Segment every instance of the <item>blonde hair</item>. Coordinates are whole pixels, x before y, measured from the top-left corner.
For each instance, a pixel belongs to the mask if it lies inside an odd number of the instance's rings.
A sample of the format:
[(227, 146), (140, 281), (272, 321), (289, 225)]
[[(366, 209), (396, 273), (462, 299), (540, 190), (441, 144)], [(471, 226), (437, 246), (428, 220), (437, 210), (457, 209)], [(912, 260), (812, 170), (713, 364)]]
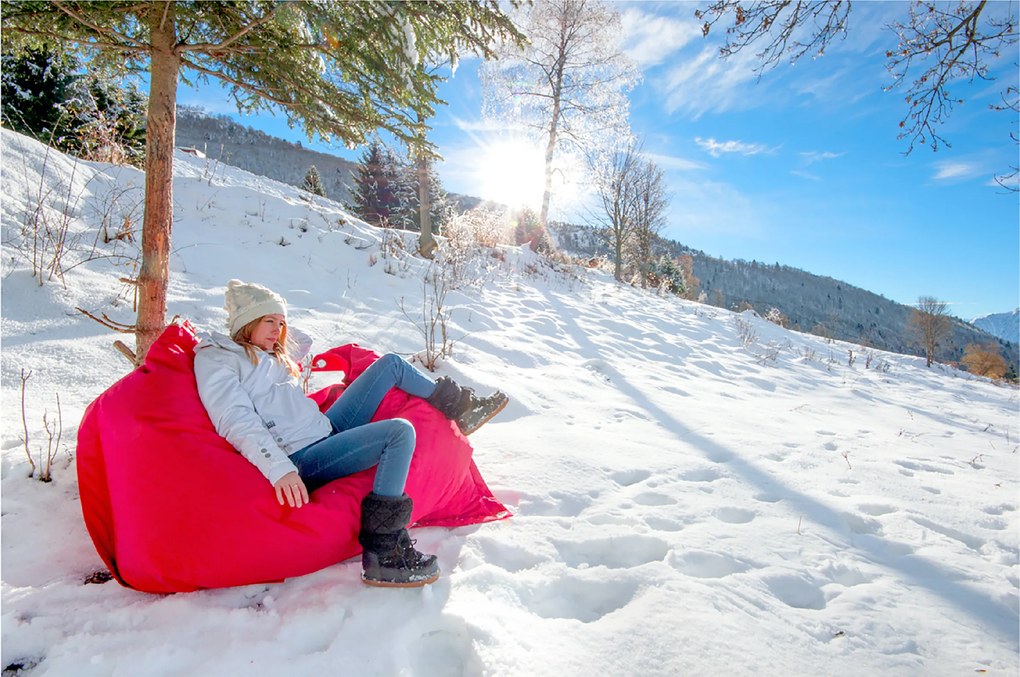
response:
[[(251, 343), (251, 337), (255, 329), (265, 316), (261, 316), (244, 325), (236, 332), (232, 338), (235, 342), (242, 346), (253, 365), (257, 365), (259, 360), (258, 353), (261, 349)], [(287, 326), (285, 322), (281, 328), (280, 335), (270, 354), (283, 364), (293, 376), (298, 377), (300, 373), (300, 369), (297, 364), (289, 355), (290, 345), (288, 337)]]

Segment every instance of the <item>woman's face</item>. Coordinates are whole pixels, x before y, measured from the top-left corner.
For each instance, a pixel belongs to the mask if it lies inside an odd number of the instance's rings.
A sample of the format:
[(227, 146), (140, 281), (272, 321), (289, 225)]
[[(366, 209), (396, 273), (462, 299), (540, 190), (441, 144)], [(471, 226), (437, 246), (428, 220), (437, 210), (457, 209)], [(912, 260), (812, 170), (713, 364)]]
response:
[(285, 317), (280, 314), (270, 314), (261, 318), (252, 332), (251, 339), (252, 344), (268, 352), (272, 352), (273, 349), (280, 337), (281, 332), (286, 323)]

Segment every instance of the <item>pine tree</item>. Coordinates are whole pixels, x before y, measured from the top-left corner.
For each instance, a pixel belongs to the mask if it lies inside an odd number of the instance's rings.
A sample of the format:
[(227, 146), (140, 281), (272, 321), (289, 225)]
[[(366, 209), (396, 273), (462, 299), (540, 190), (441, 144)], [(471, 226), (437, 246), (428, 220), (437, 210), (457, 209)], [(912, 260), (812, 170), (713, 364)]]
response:
[(306, 0), (211, 4), (197, 0), (170, 2), (135, 0), (40, 2), (33, 0), (5, 0), (0, 18), (6, 52), (39, 46), (44, 41), (59, 42), (92, 58), (90, 68), (149, 72), (145, 167), (145, 203), (141, 248), (142, 260), (136, 284), (138, 299), (133, 358), (139, 364), (165, 325), (173, 199), (173, 161), (177, 85), (188, 74), (225, 81), (241, 112), (283, 110), (292, 124), (301, 124), (309, 136), (357, 145), (381, 127), (406, 144), (421, 143), (420, 120), (433, 116), (441, 78), (427, 74), (421, 62), (435, 62), (463, 50), (490, 57), (497, 41), (523, 42), (523, 37), (501, 10), (499, 0), (442, 3), (410, 2), (316, 2)]
[(399, 210), (395, 191), (394, 181), (396, 172), (392, 166), (393, 157), (378, 140), (373, 140), (363, 152), (353, 179), (354, 183), (351, 193), (350, 209), (365, 222), (375, 226), (389, 226)]
[(98, 72), (81, 72), (81, 65), (73, 55), (61, 54), (45, 46), (16, 54), (5, 54), (2, 58), (2, 101), (4, 125), (21, 133), (32, 136), (65, 152), (91, 160), (139, 164), (144, 156), (146, 99), (131, 82), (116, 82)]
[(49, 143), (59, 122), (63, 107), (68, 97), (68, 89), (74, 81), (73, 71), (75, 67), (74, 59), (65, 55), (60, 55), (44, 47), (28, 49), (20, 54), (3, 54), (0, 72), (0, 98), (3, 125), (20, 133), (32, 136), (45, 143)]
[(416, 213), (418, 206), (418, 187), (413, 167), (407, 159), (400, 156), (391, 149), (387, 147), (383, 153), (385, 171), (389, 182), (392, 201), (389, 225), (403, 230), (418, 231), (418, 219)]
[(315, 165), (311, 165), (308, 170), (304, 178), (303, 189), (315, 195), (324, 196), (326, 195), (319, 173)]

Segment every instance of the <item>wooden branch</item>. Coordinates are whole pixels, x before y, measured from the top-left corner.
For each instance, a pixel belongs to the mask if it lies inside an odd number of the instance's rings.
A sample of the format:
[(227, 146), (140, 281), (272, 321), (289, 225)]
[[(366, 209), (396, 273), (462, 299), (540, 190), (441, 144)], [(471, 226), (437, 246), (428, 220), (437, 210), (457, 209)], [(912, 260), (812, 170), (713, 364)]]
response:
[(102, 315), (102, 319), (98, 318), (94, 315), (79, 307), (76, 307), (76, 310), (97, 322), (107, 328), (122, 333), (134, 333), (136, 330), (136, 326), (122, 323), (113, 320), (104, 313)]
[(126, 35), (119, 34), (115, 31), (103, 28), (94, 23), (89, 21), (86, 17), (70, 8), (63, 2), (58, 1), (54, 1), (54, 6), (71, 18), (92, 30), (98, 35), (109, 38), (118, 39), (132, 44), (135, 48), (147, 50), (148, 45)]
[[(135, 47), (117, 43), (105, 42), (92, 37), (81, 42), (90, 48), (100, 48), (129, 53), (147, 53), (149, 50), (147, 46)], [(7, 29), (9, 30), (27, 35), (33, 35), (51, 39), (58, 42), (62, 42), (67, 40), (67, 36), (56, 32), (33, 29), (20, 26)]]
[(232, 43), (236, 42), (250, 32), (271, 20), (279, 9), (279, 5), (275, 5), (263, 16), (244, 27), (235, 34), (219, 44), (202, 44), (190, 45), (186, 47), (182, 46), (183, 51), (224, 50), (229, 49)]
[(131, 362), (132, 366), (137, 366), (137, 359), (135, 353), (121, 341), (118, 340), (113, 343), (114, 348), (118, 350), (122, 354)]

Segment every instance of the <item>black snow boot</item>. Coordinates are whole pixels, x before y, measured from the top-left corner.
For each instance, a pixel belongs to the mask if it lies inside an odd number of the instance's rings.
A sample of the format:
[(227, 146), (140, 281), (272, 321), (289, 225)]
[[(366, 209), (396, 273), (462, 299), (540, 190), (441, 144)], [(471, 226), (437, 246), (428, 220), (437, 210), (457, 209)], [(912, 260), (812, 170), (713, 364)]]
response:
[(497, 389), (492, 395), (482, 398), (477, 397), (470, 389), (464, 389), (469, 392), (470, 406), (454, 420), (464, 436), (471, 434), (495, 416), (506, 407), (509, 401), (509, 397)]
[(439, 578), (439, 568), (434, 555), (428, 555), (418, 552), (406, 530), (412, 511), (412, 500), (405, 494), (398, 497), (383, 496), (372, 492), (362, 500), (361, 530), (358, 541), (363, 546), (363, 581), (369, 585), (384, 587), (420, 587), (435, 581)]
[(435, 392), (426, 400), (449, 419), (454, 420), (464, 436), (471, 434), (505, 408), (510, 399), (499, 390), (489, 396), (482, 398), (477, 397), (472, 389), (460, 386), (448, 377), (444, 376), (437, 380)]

